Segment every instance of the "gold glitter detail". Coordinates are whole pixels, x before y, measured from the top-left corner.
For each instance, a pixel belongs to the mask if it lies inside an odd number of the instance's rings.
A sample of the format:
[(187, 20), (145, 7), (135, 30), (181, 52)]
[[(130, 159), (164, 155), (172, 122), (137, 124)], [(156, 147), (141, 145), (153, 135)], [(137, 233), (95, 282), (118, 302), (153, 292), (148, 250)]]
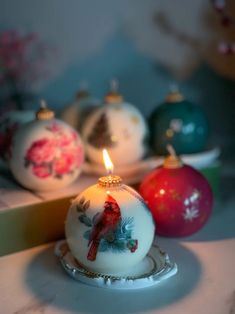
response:
[(117, 142), (117, 137), (114, 135), (111, 136), (111, 141), (113, 142)]
[(152, 180), (149, 182), (149, 186), (155, 188), (157, 182), (155, 181), (157, 180)]
[(161, 211), (165, 211), (167, 208), (165, 204), (164, 203), (160, 203), (158, 207), (157, 206), (157, 210)]
[(122, 185), (122, 181), (121, 177), (114, 175), (107, 175), (109, 176), (100, 177), (98, 181), (98, 184), (103, 187), (115, 187), (120, 186)]
[(131, 119), (134, 124), (139, 124), (140, 121), (138, 117), (136, 116), (132, 116)]
[(171, 129), (167, 129), (166, 132), (166, 136), (169, 138), (173, 137), (174, 133), (175, 132)]
[(204, 223), (207, 218), (207, 216), (205, 213), (202, 217), (201, 215), (200, 221), (199, 219), (200, 223)]
[(171, 188), (170, 193), (171, 195), (173, 200), (181, 200), (181, 196), (176, 190), (172, 189)]

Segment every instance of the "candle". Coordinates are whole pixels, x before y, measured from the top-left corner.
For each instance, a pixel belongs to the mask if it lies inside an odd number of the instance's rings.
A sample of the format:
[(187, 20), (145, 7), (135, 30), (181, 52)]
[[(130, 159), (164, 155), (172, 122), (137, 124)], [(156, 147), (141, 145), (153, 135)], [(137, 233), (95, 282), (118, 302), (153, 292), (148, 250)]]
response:
[(104, 163), (107, 171), (107, 175), (98, 179), (97, 184), (91, 186), (82, 192), (73, 200), (67, 216), (65, 227), (65, 231), (68, 244), (73, 255), (81, 266), (95, 272), (111, 275), (121, 275), (128, 274), (129, 270), (143, 260), (150, 248), (154, 237), (154, 225), (151, 213), (140, 195), (133, 189), (123, 183), (121, 177), (113, 174), (114, 167), (107, 151), (104, 148), (103, 153)]
[(102, 151), (105, 147), (108, 149), (114, 163), (115, 163), (116, 167), (126, 165), (141, 160), (148, 150), (147, 146), (148, 140), (148, 127), (144, 118), (138, 109), (131, 104), (125, 101), (122, 95), (118, 91), (118, 86), (117, 81), (112, 81), (111, 90), (105, 97), (103, 105), (89, 115), (82, 128), (82, 136), (89, 161), (95, 164), (103, 164)]
[(201, 152), (206, 148), (208, 140), (208, 128), (209, 128), (207, 119), (204, 113), (199, 106), (192, 103), (185, 98), (176, 87), (172, 86), (170, 92), (166, 97), (164, 102), (156, 107), (150, 116), (150, 120), (151, 146), (155, 153), (159, 155), (167, 155), (166, 145), (169, 143), (173, 145), (178, 153), (183, 154), (191, 154)]
[(155, 169), (145, 177), (140, 187), (140, 193), (147, 203), (151, 210), (157, 226), (157, 233), (164, 236), (170, 236), (174, 237), (183, 236), (187, 236), (199, 230), (206, 222), (211, 214), (213, 197), (211, 189), (205, 177), (195, 169), (187, 165), (184, 165), (180, 159), (176, 154), (172, 146), (168, 145), (167, 149), (170, 155), (165, 158), (163, 165)]
[(55, 118), (54, 112), (48, 108), (46, 102), (42, 100), (40, 108), (36, 113), (34, 120), (23, 125), (17, 132), (13, 138), (13, 142), (9, 164), (13, 175), (18, 182), (25, 187), (37, 191), (49, 191), (63, 188), (73, 182), (81, 172), (81, 168), (84, 157), (84, 149), (79, 135), (75, 130), (65, 123), (60, 120)]

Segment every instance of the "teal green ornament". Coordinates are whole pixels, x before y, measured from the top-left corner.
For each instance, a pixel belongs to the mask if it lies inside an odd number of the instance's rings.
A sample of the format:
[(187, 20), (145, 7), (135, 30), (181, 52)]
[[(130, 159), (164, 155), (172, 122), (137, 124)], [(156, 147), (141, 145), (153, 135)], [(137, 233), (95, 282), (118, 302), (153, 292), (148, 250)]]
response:
[(166, 98), (164, 103), (157, 107), (152, 114), (150, 118), (151, 142), (154, 152), (161, 155), (166, 155), (167, 153), (166, 148), (167, 144), (171, 144), (175, 149), (178, 154), (191, 154), (203, 151), (206, 147), (208, 139), (208, 122), (206, 116), (199, 106), (195, 105), (184, 98), (182, 94), (175, 90), (169, 93)]

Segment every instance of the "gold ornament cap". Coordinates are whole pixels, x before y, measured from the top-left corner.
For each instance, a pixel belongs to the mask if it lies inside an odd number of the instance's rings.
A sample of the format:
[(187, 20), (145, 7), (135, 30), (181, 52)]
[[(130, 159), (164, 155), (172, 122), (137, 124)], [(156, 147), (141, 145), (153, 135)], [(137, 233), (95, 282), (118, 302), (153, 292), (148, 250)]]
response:
[(55, 115), (54, 111), (53, 111), (47, 107), (47, 105), (45, 101), (46, 100), (41, 100), (40, 108), (36, 113), (36, 119), (39, 120), (50, 120), (54, 118), (55, 116)]
[(98, 184), (103, 187), (109, 187), (107, 188), (113, 187), (117, 187), (122, 185), (122, 181), (121, 177), (120, 177), (116, 175), (107, 175), (109, 176), (104, 176), (99, 178), (98, 180)]
[(83, 90), (79, 90), (77, 94), (76, 93), (76, 97), (78, 100), (89, 97), (90, 95), (89, 91), (84, 89)]
[(110, 84), (110, 92), (105, 96), (104, 100), (106, 104), (118, 104), (123, 102), (123, 97), (118, 91), (119, 84), (118, 81), (119, 80), (113, 79)]
[(166, 157), (163, 164), (163, 167), (169, 169), (175, 169), (180, 168), (184, 165), (183, 164), (181, 160), (176, 154), (174, 149), (171, 145), (167, 145), (167, 149), (169, 153), (169, 156)]
[(85, 98), (90, 96), (89, 90), (88, 89), (88, 85), (87, 81), (83, 80), (80, 85), (79, 91), (77, 92), (76, 97), (78, 99), (80, 99)]
[(171, 85), (170, 87), (170, 91), (168, 95), (166, 96), (165, 101), (168, 103), (175, 103), (183, 101), (185, 99), (183, 95), (180, 93), (177, 85)]

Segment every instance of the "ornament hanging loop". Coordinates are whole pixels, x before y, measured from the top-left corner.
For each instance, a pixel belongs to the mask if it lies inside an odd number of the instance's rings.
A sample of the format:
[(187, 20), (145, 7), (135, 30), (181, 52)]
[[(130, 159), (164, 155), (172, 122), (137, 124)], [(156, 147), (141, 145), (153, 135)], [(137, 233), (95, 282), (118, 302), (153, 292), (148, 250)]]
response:
[(119, 86), (119, 82), (117, 78), (113, 78), (110, 82), (110, 91), (113, 93), (118, 93)]
[(105, 100), (104, 98), (106, 104), (118, 104), (123, 102), (123, 96), (118, 92), (119, 84), (118, 80), (115, 78), (110, 81), (110, 92), (105, 96)]
[(167, 94), (165, 101), (169, 103), (173, 103), (180, 102), (184, 100), (184, 96), (180, 93), (178, 86), (176, 83), (171, 83), (173, 84), (170, 84), (168, 96)]
[(163, 164), (164, 168), (171, 169), (175, 169), (179, 168), (183, 166), (183, 164), (179, 157), (176, 154), (175, 150), (172, 145), (168, 144), (166, 148), (169, 153), (169, 156), (166, 157)]
[(167, 144), (167, 148), (166, 146), (168, 152), (171, 156), (175, 156), (176, 158), (176, 154), (175, 150), (171, 144)]

